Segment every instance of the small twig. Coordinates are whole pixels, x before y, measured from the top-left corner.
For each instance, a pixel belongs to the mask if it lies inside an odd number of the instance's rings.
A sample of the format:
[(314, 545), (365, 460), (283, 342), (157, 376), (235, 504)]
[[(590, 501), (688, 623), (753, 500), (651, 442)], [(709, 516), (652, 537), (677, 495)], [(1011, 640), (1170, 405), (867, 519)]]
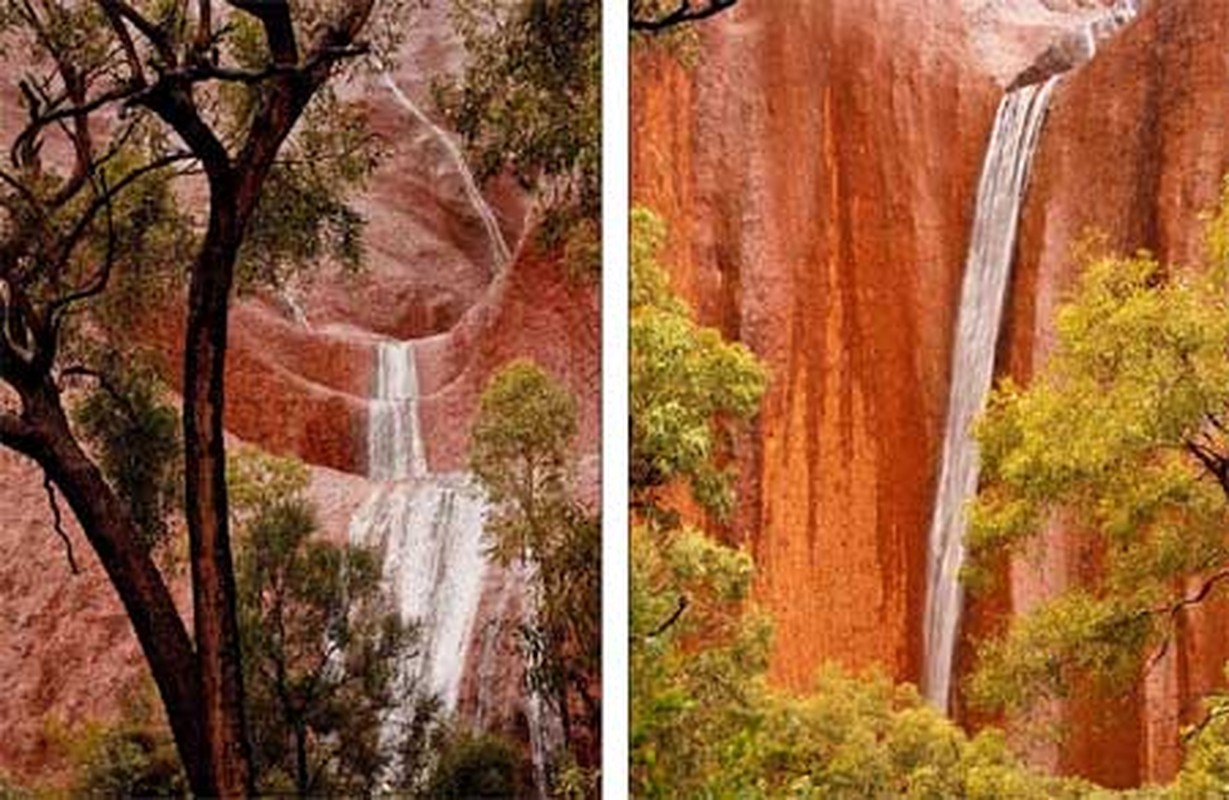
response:
[(1206, 716), (1197, 725), (1193, 726), (1182, 734), (1182, 739), (1184, 743), (1189, 742), (1196, 738), (1213, 722), (1229, 713), (1229, 706), (1219, 706), (1210, 710)]
[(684, 24), (702, 20), (716, 15), (736, 5), (739, 0), (710, 0), (698, 8), (693, 8), (690, 0), (682, 0), (674, 10), (663, 16), (653, 18), (637, 17), (633, 15), (630, 19), (630, 29), (638, 31), (655, 33)]
[[(1165, 615), (1174, 620), (1180, 612), (1189, 607), (1203, 602), (1219, 582), (1229, 579), (1229, 567), (1212, 574), (1205, 579), (1195, 594), (1183, 597), (1172, 604), (1143, 609), (1137, 613), (1136, 618), (1146, 616)], [(1144, 666), (1144, 674), (1149, 673), (1161, 660), (1167, 652), (1173, 638), (1172, 630), (1170, 630)]]
[(76, 561), (71, 541), (63, 526), (62, 516), (50, 475), (44, 473), (44, 479), (43, 483), (47, 494), (49, 505), (53, 515), (53, 525), (54, 529), (63, 543), (66, 551), (67, 558), (72, 574), (79, 575), (80, 570)]
[(676, 608), (671, 615), (647, 635), (646, 638), (651, 639), (656, 638), (664, 633), (677, 622), (688, 607), (688, 598), (684, 595), (680, 595), (678, 599)]

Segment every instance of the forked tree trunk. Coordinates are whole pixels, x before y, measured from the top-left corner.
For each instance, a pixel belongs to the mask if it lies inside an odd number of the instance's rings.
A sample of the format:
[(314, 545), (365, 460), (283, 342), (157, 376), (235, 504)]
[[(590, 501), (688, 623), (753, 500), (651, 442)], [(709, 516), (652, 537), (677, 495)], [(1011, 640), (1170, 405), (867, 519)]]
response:
[(233, 798), (253, 793), (249, 746), (247, 739), (235, 583), (230, 542), (224, 435), (224, 379), (229, 297), (241, 234), (234, 215), (233, 193), (214, 182), (209, 230), (191, 276), (184, 356), (185, 505), (190, 543), (190, 556), (204, 748), (214, 795)]
[(165, 707), (176, 745), (194, 792), (205, 795), (212, 786), (204, 748), (197, 688), (197, 666), (191, 641), (166, 584), (144, 545), (126, 505), (116, 496), (93, 461), (84, 452), (72, 434), (58, 394), (49, 377), (22, 392), (26, 418), (32, 434), (15, 448), (37, 461), (67, 501), (125, 608)]

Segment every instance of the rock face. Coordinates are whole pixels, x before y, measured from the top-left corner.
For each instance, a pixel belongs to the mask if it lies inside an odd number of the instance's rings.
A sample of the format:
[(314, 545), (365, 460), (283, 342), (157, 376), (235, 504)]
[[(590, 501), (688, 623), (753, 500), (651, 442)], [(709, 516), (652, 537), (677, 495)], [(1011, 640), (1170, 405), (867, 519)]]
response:
[[(1229, 62), (1224, 55), (1229, 38), (1229, 12), (1216, 0), (1153, 3), (1135, 24), (1105, 45), (1094, 61), (1067, 77), (1058, 89), (1034, 168), (1033, 181), (1022, 223), (1011, 308), (1000, 351), (1003, 368), (1019, 379), (1027, 379), (1051, 347), (1053, 310), (1075, 278), (1071, 248), (1088, 231), (1103, 233), (1111, 247), (1127, 253), (1144, 247), (1165, 260), (1190, 263), (1200, 258), (1202, 229), (1196, 216), (1216, 204), (1223, 176), (1229, 171), (1229, 122), (1214, 112), (1229, 81)], [(1222, 668), (1229, 654), (1223, 631), (1229, 604), (1216, 599), (1179, 620), (1180, 636), (1130, 696), (1109, 705), (1077, 704), (1066, 712), (1077, 735), (1051, 758), (1065, 771), (1077, 771), (1118, 786), (1169, 778), (1180, 763), (1179, 728), (1200, 718), (1199, 698), (1223, 682)], [(1076, 538), (1053, 531), (1046, 580), (1021, 563), (1012, 567), (1012, 601), (1023, 606), (1055, 587), (1078, 579), (1084, 566)]]
[[(367, 104), (389, 154), (358, 204), (368, 219), (366, 271), (346, 280), (328, 274), (292, 287), (288, 295), (245, 298), (232, 311), (228, 369), (227, 425), (235, 440), (303, 459), (312, 467), (312, 496), (320, 508), (322, 534), (339, 541), (373, 486), (366, 478), (368, 402), (374, 390), (375, 342), (386, 337), (416, 340), (423, 372), (422, 430), (432, 471), (463, 470), (470, 423), (481, 391), (492, 372), (514, 357), (533, 357), (579, 396), (586, 490), (596, 484), (599, 443), (599, 323), (596, 286), (574, 283), (556, 258), (517, 244), (526, 238), (529, 198), (502, 179), (483, 189), (501, 236), (516, 253), (505, 267), (493, 255), (490, 233), (467, 194), (454, 151), (391, 91), (394, 84), (410, 102), (430, 111), (430, 80), (455, 73), (464, 58), (442, 3), (416, 11), (396, 73), (344, 87), (342, 92)], [(8, 688), (0, 702), (0, 716), (10, 733), (0, 744), (0, 771), (33, 780), (59, 768), (45, 721), (60, 719), (70, 724), (113, 715), (122, 694), (142, 678), (145, 666), (124, 612), (84, 539), (69, 521), (68, 530), (83, 574), (70, 575), (36, 468), (0, 450), (0, 673)], [(487, 579), (471, 656), (459, 709), (464, 717), (526, 735), (518, 655), (510, 629), (493, 638), (482, 616), (508, 616), (520, 604), (519, 584), (498, 570)], [(166, 356), (168, 381), (178, 386), (183, 323), (181, 308), (148, 319), (139, 336)], [(7, 83), (0, 92), (0, 133), (8, 139), (22, 117)]]
[(740, 510), (729, 536), (747, 543), (759, 566), (759, 596), (777, 622), (774, 675), (787, 686), (805, 688), (822, 660), (835, 659), (855, 669), (879, 664), (900, 678), (916, 679), (921, 651), (925, 539), (946, 395), (950, 336), (971, 215), (972, 193), (999, 90), (985, 73), (966, 67), (974, 59), (952, 2), (744, 3), (704, 28), (701, 61), (690, 75), (661, 52), (638, 52), (633, 71), (633, 192), (635, 200), (665, 215), (672, 229), (666, 259), (674, 268), (675, 286), (696, 306), (702, 319), (749, 344), (771, 369), (770, 388), (752, 441), (743, 449)]
[[(734, 522), (718, 534), (749, 547), (759, 566), (758, 596), (777, 623), (773, 676), (786, 687), (806, 688), (821, 660), (833, 659), (855, 669), (878, 666), (904, 681), (919, 678), (926, 547), (946, 402), (951, 340), (977, 180), (997, 99), (1024, 73), (1043, 74), (1064, 58), (1077, 62), (1071, 32), (1107, 2), (912, 0), (742, 3), (700, 28), (699, 58), (689, 70), (656, 45), (639, 46), (633, 57), (633, 198), (663, 215), (672, 229), (665, 254), (677, 288), (705, 320), (752, 347), (771, 369), (771, 386), (754, 432), (740, 447), (740, 506)], [(1046, 351), (1057, 297), (1071, 279), (1070, 247), (1090, 224), (1107, 232), (1116, 246), (1151, 248), (1167, 258), (1191, 258), (1199, 244), (1195, 213), (1212, 202), (1229, 161), (1225, 122), (1206, 109), (1218, 107), (1226, 81), (1226, 12), (1216, 0), (1157, 3), (1060, 84), (1034, 167), (1000, 353), (1000, 370), (1026, 379)], [(1117, 785), (1167, 777), (1177, 763), (1177, 725), (1198, 712), (1197, 694), (1217, 682), (1227, 649), (1212, 631), (1222, 617), (1212, 609), (1185, 622), (1183, 640), (1132, 696), (1113, 705), (1075, 704), (1055, 711), (1079, 731), (1061, 746), (1037, 753), (1038, 761)], [(1057, 533), (1045, 571), (1012, 564), (1010, 593), (981, 600), (967, 614), (966, 639), (982, 636), (1010, 613), (1078, 576), (1082, 553)]]

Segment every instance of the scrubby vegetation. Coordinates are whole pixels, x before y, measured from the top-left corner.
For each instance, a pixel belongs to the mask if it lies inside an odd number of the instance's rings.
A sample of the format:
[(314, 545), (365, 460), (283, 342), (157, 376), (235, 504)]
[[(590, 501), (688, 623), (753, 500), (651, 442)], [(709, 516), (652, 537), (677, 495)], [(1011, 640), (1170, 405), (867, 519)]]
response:
[[(921, 701), (915, 690), (873, 675), (852, 676), (826, 667), (808, 692), (796, 696), (773, 688), (765, 679), (772, 626), (751, 599), (754, 565), (748, 555), (688, 526), (664, 489), (685, 482), (703, 510), (728, 509), (730, 479), (715, 448), (753, 414), (765, 382), (754, 357), (693, 322), (686, 307), (672, 297), (657, 257), (663, 229), (648, 212), (638, 211), (633, 232), (632, 342), (633, 452), (632, 496), (637, 523), (632, 533), (632, 787), (637, 797), (934, 797), (1027, 798), (1124, 796), (1083, 781), (1050, 776), (1024, 765), (1005, 734), (993, 725), (972, 736)], [(1207, 261), (1196, 268), (1163, 267), (1145, 253), (1124, 259), (1097, 248), (1086, 250), (1084, 277), (1059, 314), (1059, 343), (1053, 358), (1028, 390), (1005, 383), (980, 429), (988, 476), (975, 512), (970, 581), (985, 587), (997, 560), (1039, 533), (1058, 513), (1105, 553), (1103, 573), (1093, 585), (1072, 590), (1015, 621), (1005, 638), (986, 643), (970, 692), (993, 709), (1023, 710), (1039, 697), (1061, 695), (1094, 682), (1112, 689), (1137, 678), (1145, 660), (1172, 638), (1176, 615), (1216, 590), (1225, 568), (1226, 459), (1223, 419), (1229, 397), (1229, 194), (1209, 224)], [(1229, 793), (1229, 719), (1225, 696), (1208, 697), (1203, 721), (1187, 733), (1185, 765), (1174, 784), (1124, 793), (1140, 797), (1213, 797)], [(712, 371), (687, 365), (724, 359), (731, 366)]]
[(601, 561), (600, 519), (577, 496), (575, 466), (576, 402), (566, 389), (530, 360), (513, 361), (493, 376), (481, 398), (479, 415), (472, 431), (471, 468), (490, 498), (493, 507), (486, 526), (491, 554), (505, 566), (518, 562), (529, 566), (531, 610), (520, 627), (520, 643), (528, 665), (528, 689), (544, 699), (561, 723), (566, 750), (551, 779), (554, 790), (588, 796), (595, 794), (600, 763)]

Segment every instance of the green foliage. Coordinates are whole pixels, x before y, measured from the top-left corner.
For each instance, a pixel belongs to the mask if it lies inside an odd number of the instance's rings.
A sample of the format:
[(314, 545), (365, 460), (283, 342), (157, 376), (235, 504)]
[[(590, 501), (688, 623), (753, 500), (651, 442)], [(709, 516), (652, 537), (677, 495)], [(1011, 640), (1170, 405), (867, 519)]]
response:
[[(1214, 693), (1203, 700), (1205, 712), (1202, 722), (1187, 729), (1183, 735), (1186, 751), (1183, 766), (1175, 781), (1163, 796), (1192, 800), (1229, 795), (1229, 694), (1222, 692)], [(1229, 668), (1225, 675), (1229, 679)]]
[[(402, 625), (382, 585), (380, 565), (376, 552), (348, 545), (336, 545), (315, 535), (317, 524), (313, 507), (299, 491), (304, 484), (302, 466), (266, 456), (243, 457), (231, 471), (238, 506), (245, 520), (236, 560), (240, 623), (255, 769), (263, 793), (370, 794), (386, 774), (393, 753), (410, 754), (429, 736), (426, 721), (435, 718), (439, 705), (430, 697), (418, 696), (414, 723), (400, 732), (401, 741), (381, 742), (381, 728), (386, 712), (418, 689), (397, 684), (398, 665), (413, 654), (417, 634)], [(421, 754), (399, 766), (421, 770)]]
[(747, 601), (753, 571), (749, 557), (690, 529), (667, 532), (637, 527), (632, 538), (631, 653), (631, 782), (635, 797), (792, 798), (1050, 798), (1083, 796), (1091, 786), (1049, 778), (1024, 768), (994, 730), (969, 739), (960, 728), (923, 702), (912, 687), (896, 686), (882, 677), (851, 677), (832, 667), (822, 669), (811, 692), (797, 697), (770, 688), (765, 677), (770, 639), (769, 623)]
[(254, 447), (244, 447), (229, 453), (227, 465), (227, 481), (231, 511), (240, 527), (264, 509), (275, 506), (284, 499), (300, 496), (309, 489), (310, 471), (304, 463), (294, 459), (278, 457)]
[(444, 800), (478, 800), (482, 798), (526, 798), (531, 796), (530, 785), (526, 779), (524, 760), (513, 743), (493, 735), (462, 735), (449, 742), (440, 754), (424, 796)]
[(548, 516), (558, 513), (558, 506), (569, 503), (571, 448), (576, 432), (576, 402), (570, 394), (531, 360), (521, 359), (510, 362), (493, 375), (481, 397), (479, 411), (471, 432), (470, 468), (486, 490), (494, 510), (486, 525), (491, 533), (497, 557), (506, 562), (551, 546)]
[(547, 244), (562, 244), (572, 253), (569, 262), (576, 273), (594, 275), (600, 268), (600, 251), (592, 245), (600, 240), (601, 164), (601, 4), (595, 0), (519, 0), (510, 7), (496, 0), (462, 0), (454, 4), (454, 16), (470, 57), (465, 74), (458, 82), (437, 88), (438, 99), (452, 125), (466, 142), (479, 179), (489, 179), (507, 168), (528, 188), (536, 188), (547, 213), (543, 230)]
[(1075, 292), (1057, 313), (1055, 352), (1027, 390), (1007, 382), (997, 390), (978, 432), (983, 457), (982, 490), (973, 508), (969, 542), (973, 586), (985, 585), (990, 565), (1006, 552), (1021, 552), (1048, 525), (1075, 531), (1098, 558), (1099, 566), (1088, 582), (1015, 619), (1006, 636), (983, 647), (980, 670), (972, 684), (974, 698), (991, 707), (1024, 708), (1040, 695), (1067, 693), (1083, 678), (1092, 676), (1115, 687), (1135, 676), (1145, 655), (1173, 633), (1173, 608), (1184, 599), (1184, 582), (1210, 576), (1229, 565), (1229, 508), (1219, 469), (1229, 451), (1222, 425), (1229, 401), (1229, 300), (1226, 290), (1227, 203), (1209, 224), (1209, 263), (1196, 270), (1162, 265), (1145, 253), (1125, 258), (1086, 248), (1084, 270)]
[(170, 732), (157, 708), (152, 685), (147, 684), (126, 698), (117, 721), (107, 724), (89, 722), (67, 730), (53, 731), (53, 740), (66, 749), (73, 778), (71, 795), (83, 797), (189, 797), (189, 789)]
[(383, 156), (378, 142), (368, 130), (366, 113), (356, 105), (341, 102), (333, 91), (327, 88), (318, 93), (305, 113), (302, 132), (285, 146), (285, 152), (271, 172), (246, 236), (238, 267), (238, 278), (241, 290), (270, 286), (279, 288), (314, 265), (337, 264), (344, 272), (353, 273), (361, 269), (365, 255), (362, 239), (366, 221), (347, 201), (350, 193), (363, 187)]
[[(99, 220), (89, 241), (74, 264), (77, 281), (81, 281), (106, 258), (108, 223), (114, 232), (113, 257), (117, 266), (106, 291), (92, 300), (91, 322), (102, 325), (108, 337), (117, 343), (129, 340), (134, 326), (147, 322), (148, 315), (172, 302), (183, 285), (186, 265), (190, 264), (198, 241), (190, 216), (182, 209), (175, 195), (175, 173), (163, 170), (150, 173), (133, 181), (113, 199), (110, 220)], [(107, 186), (115, 186), (139, 169), (173, 147), (161, 130), (148, 121), (142, 121), (136, 128), (129, 144), (120, 150), (102, 170), (102, 178)], [(81, 336), (79, 329), (72, 338)]]
[(631, 549), (630, 736), (632, 793), (638, 797), (709, 796), (728, 768), (724, 753), (745, 727), (746, 715), (761, 692), (769, 645), (769, 628), (765, 619), (753, 613), (742, 614), (753, 572), (749, 557), (691, 530), (666, 533), (637, 526), (632, 532)]
[(486, 490), (492, 506), (486, 528), (495, 556), (505, 565), (522, 559), (534, 569), (533, 616), (522, 628), (522, 639), (529, 659), (528, 682), (559, 712), (571, 754), (581, 769), (595, 770), (598, 758), (600, 642), (601, 525), (598, 519), (573, 497), (572, 480), (576, 426), (576, 399), (531, 361), (517, 359), (495, 373), (484, 392), (471, 436), (470, 468)]
[(123, 363), (117, 358), (102, 357), (106, 368), (95, 377), (93, 388), (75, 408), (75, 420), (83, 435), (95, 448), (104, 474), (120, 498), (127, 503), (134, 520), (144, 537), (144, 545), (150, 549), (165, 539), (169, 530), (168, 516), (178, 507), (181, 452), (179, 417), (155, 371), (133, 357)]
[(665, 235), (663, 224), (647, 210), (635, 209), (632, 215), (631, 311), (630, 331), (631, 427), (631, 490), (635, 504), (644, 510), (656, 506), (655, 490), (677, 480), (686, 481), (699, 504), (722, 517), (732, 508), (731, 470), (722, 465), (731, 451), (733, 426), (753, 418), (766, 387), (765, 369), (744, 345), (724, 341), (719, 331), (695, 323), (687, 306), (670, 293), (666, 272), (656, 259)]
[(90, 747), (83, 763), (78, 791), (81, 795), (112, 797), (189, 797), (187, 783), (171, 738), (165, 732), (154, 732), (125, 725), (118, 728), (104, 731), (89, 739)]

